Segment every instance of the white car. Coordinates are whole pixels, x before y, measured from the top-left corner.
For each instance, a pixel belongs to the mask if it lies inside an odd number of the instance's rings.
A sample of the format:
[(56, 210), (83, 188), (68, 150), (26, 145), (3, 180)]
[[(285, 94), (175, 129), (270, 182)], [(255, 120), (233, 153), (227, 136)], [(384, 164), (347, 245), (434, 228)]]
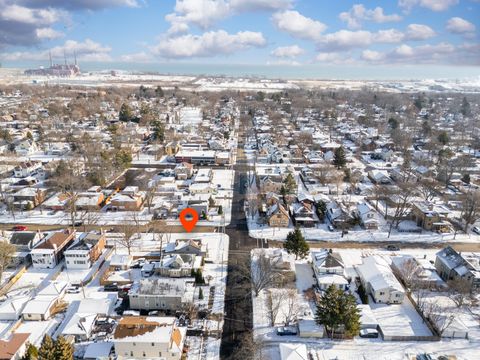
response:
[(66, 293), (74, 294), (79, 293), (80, 293), (81, 290), (79, 286), (78, 285), (75, 285), (71, 286), (66, 289)]
[(473, 232), (479, 235), (480, 235), (480, 228), (479, 226), (476, 226), (472, 227), (471, 231), (472, 229), (472, 233)]

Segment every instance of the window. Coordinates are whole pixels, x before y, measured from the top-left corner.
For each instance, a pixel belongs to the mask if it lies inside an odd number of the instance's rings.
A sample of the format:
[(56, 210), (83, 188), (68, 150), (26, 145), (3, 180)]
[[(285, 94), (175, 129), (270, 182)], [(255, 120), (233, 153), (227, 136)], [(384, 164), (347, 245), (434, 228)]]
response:
[(130, 351), (130, 356), (132, 356), (133, 358), (134, 354), (133, 356), (133, 351)]
[(145, 351), (143, 351), (143, 357), (147, 356), (146, 355)]
[(153, 341), (151, 344), (152, 348), (154, 345)]
[(386, 293), (384, 292), (379, 292), (379, 295), (384, 295)]

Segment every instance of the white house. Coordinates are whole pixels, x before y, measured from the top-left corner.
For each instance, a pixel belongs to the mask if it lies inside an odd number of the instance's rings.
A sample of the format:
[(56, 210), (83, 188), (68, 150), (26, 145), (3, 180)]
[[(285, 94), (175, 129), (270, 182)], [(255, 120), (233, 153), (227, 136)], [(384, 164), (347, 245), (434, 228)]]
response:
[(72, 242), (75, 237), (75, 230), (74, 232), (67, 230), (63, 232), (51, 232), (45, 239), (35, 246), (35, 248), (31, 250), (32, 263), (34, 268), (54, 268), (63, 258), (63, 254), (68, 245)]
[(327, 249), (322, 249), (320, 250), (311, 252), (312, 262), (313, 269), (319, 286), (321, 290), (326, 290), (331, 285), (335, 285), (338, 289), (347, 290), (349, 283), (345, 276), (344, 265), (340, 254)]
[(153, 358), (177, 360), (181, 358), (186, 335), (186, 329), (175, 326), (175, 317), (154, 317), (131, 316), (124, 317), (119, 321), (114, 333), (114, 340), (115, 352), (118, 359), (132, 359)]
[(377, 229), (378, 229), (379, 223), (378, 216), (375, 210), (371, 208), (371, 206), (364, 202), (363, 203), (357, 204), (357, 213), (360, 218), (362, 226), (366, 229), (372, 230)]
[(367, 293), (370, 293), (377, 303), (398, 304), (403, 302), (405, 296), (405, 292), (402, 286), (393, 273), (390, 267), (383, 258), (376, 256), (365, 257), (363, 264), (357, 267), (357, 271), (364, 286)]

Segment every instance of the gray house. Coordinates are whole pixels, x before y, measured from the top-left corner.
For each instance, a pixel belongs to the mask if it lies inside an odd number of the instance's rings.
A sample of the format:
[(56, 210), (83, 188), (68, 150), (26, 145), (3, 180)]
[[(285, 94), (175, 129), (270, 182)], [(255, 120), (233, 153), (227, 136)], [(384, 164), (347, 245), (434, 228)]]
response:
[(444, 281), (455, 280), (467, 280), (470, 284), (472, 289), (480, 289), (480, 256), (472, 253), (468, 254), (457, 253), (452, 247), (448, 246), (436, 254), (435, 267), (439, 275)]
[(194, 283), (192, 278), (151, 278), (143, 279), (134, 283), (129, 292), (130, 308), (136, 310), (155, 310), (174, 311), (181, 310), (193, 303), (194, 291)]

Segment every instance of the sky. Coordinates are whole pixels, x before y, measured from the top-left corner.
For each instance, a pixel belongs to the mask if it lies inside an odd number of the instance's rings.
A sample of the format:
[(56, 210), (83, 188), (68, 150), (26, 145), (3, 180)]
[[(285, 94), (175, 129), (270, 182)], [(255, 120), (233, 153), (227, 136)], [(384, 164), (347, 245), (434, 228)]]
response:
[(340, 67), (366, 69), (373, 73), (378, 68), (393, 70), (405, 65), (419, 69), (435, 66), (454, 68), (473, 69), (478, 75), (480, 67), (480, 0), (392, 0), (386, 1), (266, 0), (0, 0), (0, 61), (6, 66), (14, 66), (26, 62), (42, 65), (48, 64), (49, 51), (57, 62), (63, 61), (64, 54), (72, 60), (75, 53), (80, 62), (113, 63), (119, 62), (137, 64), (158, 63), (272, 65), (299, 67), (321, 64)]

